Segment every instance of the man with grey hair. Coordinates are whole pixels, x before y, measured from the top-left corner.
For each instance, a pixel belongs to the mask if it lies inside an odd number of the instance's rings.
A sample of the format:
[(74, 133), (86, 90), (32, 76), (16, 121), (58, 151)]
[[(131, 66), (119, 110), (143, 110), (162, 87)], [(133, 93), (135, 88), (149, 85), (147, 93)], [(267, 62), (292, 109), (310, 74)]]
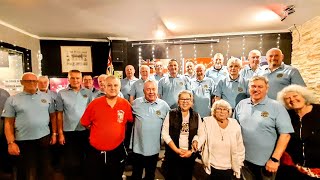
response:
[(143, 90), (144, 82), (148, 79), (150, 78), (150, 67), (146, 65), (141, 65), (140, 70), (140, 72), (141, 78), (135, 82), (133, 84), (129, 93), (130, 97), (129, 98), (129, 102), (132, 104), (134, 100), (134, 99), (145, 96), (144, 95)]
[(251, 50), (248, 55), (249, 64), (245, 65), (241, 70), (239, 74), (240, 74), (241, 78), (242, 77), (246, 80), (250, 79), (253, 75), (259, 71), (260, 67), (261, 52), (259, 50), (253, 49), (255, 50)]
[(217, 85), (213, 94), (215, 95), (215, 100), (223, 99), (226, 100), (231, 106), (233, 110), (237, 104), (243, 99), (247, 98), (248, 96), (248, 87), (247, 83), (244, 78), (239, 75), (240, 70), (242, 66), (242, 62), (240, 59), (232, 57), (228, 61), (227, 65), (228, 71), (229, 72), (228, 76), (219, 81)]
[(202, 64), (197, 64), (195, 67), (196, 75), (196, 79), (191, 80), (191, 90), (193, 94), (194, 98), (194, 110), (200, 114), (201, 118), (203, 118), (207, 116), (210, 116), (211, 112), (211, 99), (212, 101), (214, 95), (213, 94), (215, 85), (212, 79), (207, 77), (205, 77), (205, 66)]
[(306, 86), (306, 85), (300, 73), (297, 68), (287, 65), (283, 63), (284, 56), (281, 50), (277, 48), (272, 48), (266, 52), (267, 63), (269, 64), (261, 67), (261, 71), (258, 72), (257, 75), (261, 75), (266, 77), (270, 80), (269, 81), (270, 88), (268, 92), (268, 97), (272, 99), (276, 99), (277, 97), (277, 93), (283, 89), (285, 87), (292, 84), (297, 84), (302, 86)]
[(245, 165), (251, 170), (255, 177), (254, 179), (270, 180), (274, 180), (280, 163), (280, 159), (285, 150), (290, 139), (290, 133), (294, 132), (288, 112), (278, 101), (268, 98), (267, 94), (269, 87), (267, 78), (262, 76), (253, 76), (249, 81), (249, 89), (250, 97), (239, 102), (235, 109), (234, 118), (237, 119), (241, 127), (245, 149)]
[(129, 93), (131, 89), (132, 84), (138, 80), (134, 75), (135, 74), (135, 70), (134, 66), (130, 65), (128, 65), (125, 67), (125, 71), (126, 77), (127, 78), (121, 79), (121, 86), (120, 93), (121, 91), (125, 99), (129, 100), (130, 95), (129, 94)]
[(211, 68), (207, 69), (205, 76), (210, 78), (213, 79), (213, 80), (216, 85), (219, 81), (220, 80), (227, 76), (228, 72), (226, 67), (224, 65), (224, 58), (223, 54), (219, 53), (216, 53), (212, 59), (213, 65)]
[(135, 116), (135, 122), (134, 122), (131, 144), (133, 151), (133, 166), (132, 179), (137, 180), (142, 178), (143, 169), (145, 169), (145, 179), (150, 179), (150, 180), (155, 178), (155, 172), (160, 150), (160, 146), (161, 132), (162, 125), (165, 118), (170, 109), (167, 103), (163, 100), (158, 98), (158, 91), (157, 82), (154, 80), (146, 80), (143, 87), (144, 97), (141, 97), (134, 100), (132, 105), (133, 113)]

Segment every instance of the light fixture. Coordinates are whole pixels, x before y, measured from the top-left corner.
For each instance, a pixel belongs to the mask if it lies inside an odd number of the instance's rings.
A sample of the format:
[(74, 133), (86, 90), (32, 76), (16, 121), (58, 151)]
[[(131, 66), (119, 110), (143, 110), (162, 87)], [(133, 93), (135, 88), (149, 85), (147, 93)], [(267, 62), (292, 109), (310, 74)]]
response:
[(285, 7), (283, 11), (280, 15), (281, 21), (284, 21), (288, 16), (289, 15), (295, 12), (295, 6), (293, 5), (289, 5)]

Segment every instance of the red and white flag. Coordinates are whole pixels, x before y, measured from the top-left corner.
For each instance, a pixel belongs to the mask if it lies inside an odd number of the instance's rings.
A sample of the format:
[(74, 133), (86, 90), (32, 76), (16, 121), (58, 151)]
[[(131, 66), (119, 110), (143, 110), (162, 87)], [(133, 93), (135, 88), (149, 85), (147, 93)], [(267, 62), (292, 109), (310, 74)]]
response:
[(107, 64), (107, 68), (106, 73), (108, 75), (113, 75), (113, 70), (114, 72), (112, 61), (111, 51), (111, 47), (110, 46), (108, 60)]

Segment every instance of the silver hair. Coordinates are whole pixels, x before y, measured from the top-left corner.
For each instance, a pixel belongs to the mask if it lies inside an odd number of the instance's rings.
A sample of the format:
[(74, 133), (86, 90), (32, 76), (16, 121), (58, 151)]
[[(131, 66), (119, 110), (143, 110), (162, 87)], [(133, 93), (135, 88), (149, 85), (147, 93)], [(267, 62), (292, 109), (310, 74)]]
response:
[(266, 57), (269, 52), (270, 54), (270, 52), (275, 50), (278, 51), (283, 55), (282, 51), (280, 50), (282, 49), (276, 48), (272, 48), (268, 50), (266, 54)]
[(148, 83), (153, 83), (158, 90), (158, 85), (156, 81), (152, 79), (147, 79), (144, 83), (144, 90), (145, 88), (145, 84)]
[(215, 114), (216, 108), (220, 106), (221, 108), (221, 106), (226, 108), (228, 109), (228, 113), (229, 113), (228, 117), (231, 117), (232, 113), (232, 108), (230, 104), (226, 101), (222, 99), (215, 101), (212, 106), (211, 111), (211, 115), (214, 116), (215, 116)]
[(197, 64), (195, 67), (196, 70), (199, 66), (200, 67), (205, 70), (206, 70), (205, 65), (201, 64)]
[(248, 57), (253, 53), (259, 54), (260, 58), (261, 56), (261, 52), (259, 50), (255, 49), (251, 50), (248, 54)]
[(238, 58), (234, 57), (232, 57), (228, 60), (227, 65), (228, 68), (232, 63), (238, 64), (240, 67), (241, 69), (242, 65), (242, 61)]
[(216, 56), (220, 56), (222, 61), (224, 61), (224, 57), (222, 53), (216, 53), (212, 59), (213, 60), (214, 60), (218, 57)]
[(269, 81), (266, 77), (257, 75), (253, 76), (253, 77), (249, 79), (249, 89), (251, 85), (254, 81), (258, 80), (261, 80), (265, 82), (268, 87), (269, 85)]
[(305, 87), (296, 84), (292, 84), (284, 88), (279, 92), (277, 94), (277, 100), (282, 104), (288, 109), (290, 109), (289, 108), (285, 102), (284, 98), (287, 93), (291, 92), (295, 92), (301, 95), (305, 100), (306, 104), (312, 104), (317, 103), (317, 99), (315, 97), (312, 92)]
[(38, 77), (39, 81), (40, 79), (44, 79), (48, 81), (49, 81), (49, 80), (48, 76), (44, 75), (45, 76), (40, 76)]

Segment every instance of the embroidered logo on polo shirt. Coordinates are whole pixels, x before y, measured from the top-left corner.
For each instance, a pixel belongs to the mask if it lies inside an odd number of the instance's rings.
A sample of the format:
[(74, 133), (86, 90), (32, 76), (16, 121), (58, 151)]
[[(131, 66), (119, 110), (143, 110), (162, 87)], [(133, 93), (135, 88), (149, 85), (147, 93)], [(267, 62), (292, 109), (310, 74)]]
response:
[(179, 85), (182, 86), (183, 86), (183, 82), (180, 82)]
[(239, 87), (238, 88), (238, 92), (243, 92), (243, 88)]
[(261, 116), (264, 117), (268, 117), (269, 115), (269, 113), (265, 111), (263, 111), (262, 113), (261, 111)]
[(205, 84), (204, 87), (206, 89), (208, 89), (208, 85)]
[(117, 121), (118, 123), (122, 123), (124, 119), (124, 111), (120, 110), (118, 110), (117, 113)]
[(46, 103), (48, 101), (45, 99), (41, 99), (42, 104), (43, 103)]
[(282, 72), (281, 74), (280, 72), (278, 75), (277, 73), (277, 78), (282, 78), (283, 76)]
[(83, 97), (86, 98), (89, 96), (86, 94), (84, 94)]
[(161, 114), (160, 110), (157, 110), (156, 113), (159, 117)]

